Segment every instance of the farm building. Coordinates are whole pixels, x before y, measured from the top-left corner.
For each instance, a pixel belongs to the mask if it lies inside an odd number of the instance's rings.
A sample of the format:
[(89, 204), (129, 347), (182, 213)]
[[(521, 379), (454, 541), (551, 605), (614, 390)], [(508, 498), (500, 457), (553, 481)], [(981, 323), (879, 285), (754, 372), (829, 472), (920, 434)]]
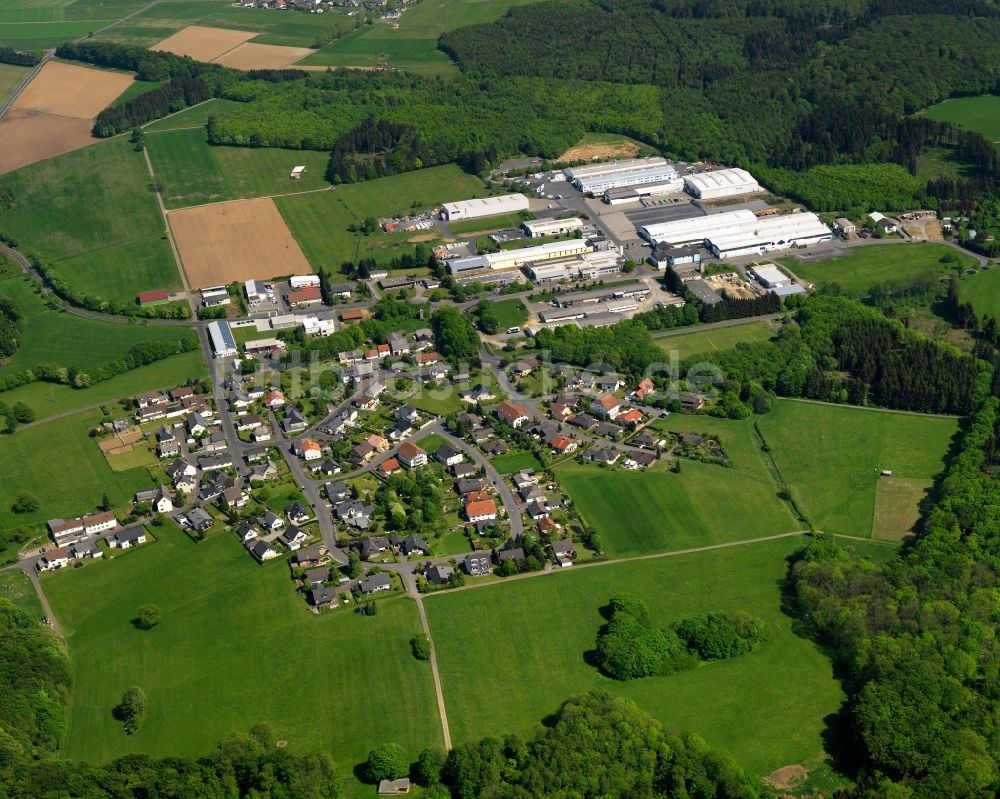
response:
[(894, 220), (878, 212), (869, 213), (869, 218), (875, 228), (884, 233), (895, 233), (898, 229), (898, 223)]
[(529, 238), (539, 238), (563, 235), (582, 230), (583, 220), (578, 217), (560, 219), (541, 219), (522, 222), (522, 227)]
[(290, 179), (296, 180), (300, 179), (302, 175), (306, 170), (306, 166), (302, 165), (298, 165), (293, 167), (290, 174)]
[(570, 239), (531, 247), (502, 251), (479, 256), (473, 256), (454, 259), (448, 262), (450, 274), (455, 274), (484, 269), (496, 271), (516, 268), (529, 263), (573, 256), (593, 251), (591, 245), (581, 239)]
[(722, 259), (788, 249), (832, 240), (833, 233), (813, 212), (800, 213), (756, 218), (706, 237), (705, 244), (717, 258)]
[(529, 202), (527, 197), (519, 193), (447, 203), (442, 205), (441, 218), (450, 221), (479, 218), (489, 216), (521, 212), (529, 210)]
[(708, 200), (740, 196), (755, 193), (762, 191), (755, 178), (743, 169), (731, 168), (685, 176), (684, 181), (688, 192), (697, 199)]
[(676, 169), (663, 158), (655, 157), (623, 160), (572, 168), (565, 170), (566, 177), (582, 192), (594, 195), (603, 195), (607, 190), (644, 184), (660, 183), (672, 180), (676, 175)]
[(224, 321), (213, 321), (208, 326), (208, 332), (215, 357), (220, 358), (235, 357), (238, 353), (238, 349), (232, 331), (228, 322)]
[(161, 304), (167, 302), (169, 298), (169, 292), (165, 289), (150, 291), (139, 294), (137, 298), (137, 303), (141, 306), (151, 306)]

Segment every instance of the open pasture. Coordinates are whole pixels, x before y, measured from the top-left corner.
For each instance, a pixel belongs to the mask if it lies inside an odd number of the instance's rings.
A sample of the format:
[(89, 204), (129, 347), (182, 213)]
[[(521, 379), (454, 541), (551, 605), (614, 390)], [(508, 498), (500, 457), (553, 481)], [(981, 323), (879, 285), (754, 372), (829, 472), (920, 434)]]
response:
[(180, 277), (165, 234), (165, 230), (142, 154), (136, 152), (123, 136), (32, 165), (0, 178), (0, 184), (11, 187), (18, 202), (0, 218), (0, 230), (16, 239), (25, 250), (36, 253), (48, 260), (72, 287), (98, 296), (126, 301), (133, 300), (139, 292), (159, 288), (174, 289), (180, 285)]
[[(197, 545), (169, 523), (155, 530), (158, 540), (124, 556), (43, 578), (45, 589), (66, 632), (73, 667), (74, 697), (63, 754), (67, 758), (101, 761), (129, 753), (202, 756), (232, 732), (246, 732), (254, 723), (265, 722), (294, 752), (326, 751), (346, 779), (376, 741), (397, 741), (414, 758), (423, 747), (442, 745), (429, 665), (413, 658), (408, 640), (421, 631), (415, 604), (401, 597), (380, 600), (376, 618), (353, 613), (353, 604), (314, 615), (293, 588), (285, 561), (259, 566), (232, 535), (219, 535)], [(141, 730), (126, 737), (111, 713), (126, 686), (141, 685), (148, 698), (148, 713)], [(130, 624), (138, 606), (151, 601), (163, 609), (161, 620), (153, 631), (138, 631)]]
[[(86, 411), (16, 432), (0, 439), (0, 530), (27, 525), (43, 533), (46, 519), (58, 517), (67, 518), (96, 510), (101, 503), (105, 491), (114, 508), (124, 508), (136, 491), (153, 486), (153, 482), (146, 470), (141, 468), (124, 471), (113, 471), (93, 439), (88, 434), (88, 429), (98, 423), (102, 417), (100, 411)], [(39, 510), (24, 514), (13, 514), (11, 506), (19, 491), (29, 491), (39, 500)]]
[(992, 95), (948, 99), (922, 111), (921, 115), (933, 120), (953, 123), (979, 133), (995, 144), (1000, 144), (1000, 96)]
[[(712, 746), (722, 748), (758, 777), (794, 762), (813, 768), (824, 759), (825, 716), (838, 710), (843, 697), (830, 663), (818, 646), (793, 632), (793, 620), (782, 612), (781, 584), (786, 572), (785, 557), (805, 542), (800, 537), (713, 551), (626, 563), (575, 567), (536, 577), (429, 595), (424, 600), (434, 638), (452, 735), (457, 744), (514, 731), (526, 736), (566, 698), (596, 687), (630, 699), (673, 730), (696, 732)], [(662, 627), (685, 616), (713, 611), (747, 611), (767, 622), (768, 639), (756, 652), (672, 675), (620, 682), (602, 676), (586, 659), (605, 620), (600, 611), (613, 593), (622, 591), (634, 592), (648, 603), (653, 620)]]
[(624, 557), (724, 543), (789, 532), (800, 527), (787, 505), (778, 496), (778, 489), (753, 438), (753, 429), (746, 423), (702, 417), (672, 415), (656, 426), (662, 430), (695, 432), (717, 436), (732, 465), (726, 466), (682, 458), (680, 473), (669, 472), (664, 465), (637, 472), (567, 462), (554, 470), (558, 481), (575, 502), (583, 518), (600, 534), (603, 547), (610, 557)]
[[(266, 196), (312, 190), (330, 186), (324, 179), (328, 153), (315, 151), (293, 151), (274, 148), (259, 148), (208, 146), (205, 129), (196, 127), (158, 132), (150, 130), (146, 140), (147, 150), (161, 187), (162, 197), (167, 208), (176, 208), (213, 202)], [(297, 180), (290, 179), (291, 169), (297, 165), (306, 165), (306, 172)], [(186, 127), (187, 123), (179, 119), (177, 125)]]
[[(883, 481), (916, 480), (926, 487), (943, 471), (945, 459), (959, 425), (957, 419), (779, 399), (769, 413), (758, 418), (759, 427), (775, 461), (797, 505), (817, 529), (866, 537), (873, 535), (873, 527), (881, 535), (892, 528), (900, 538), (900, 519), (914, 519), (923, 490), (912, 491), (876, 502), (877, 484)], [(883, 469), (893, 472), (891, 478), (878, 477)], [(884, 519), (876, 524), (876, 509)], [(885, 516), (891, 507), (891, 519)]]
[(273, 201), (264, 198), (207, 205), (169, 212), (168, 218), (190, 285), (197, 288), (253, 279), (263, 279), (281, 275), (304, 274), (313, 271), (297, 242), (292, 236)]
[(992, 316), (1000, 319), (1000, 269), (992, 268), (991, 269), (979, 271), (975, 274), (962, 280), (960, 287), (960, 296), (963, 301), (971, 302), (978, 316)]
[(895, 477), (879, 479), (876, 486), (875, 503), (871, 538), (898, 542), (913, 533), (920, 518), (920, 504), (929, 494), (933, 486), (933, 481), (916, 478), (912, 479)]
[(150, 50), (169, 52), (177, 55), (190, 57), (196, 61), (210, 62), (254, 37), (254, 33), (246, 31), (191, 25), (154, 44)]
[(767, 341), (775, 333), (769, 324), (759, 320), (726, 327), (667, 336), (657, 337), (655, 343), (667, 353), (677, 352), (678, 358), (682, 360), (691, 356), (731, 349), (739, 343), (753, 343)]
[(873, 286), (888, 281), (901, 281), (931, 272), (943, 275), (974, 265), (975, 259), (960, 253), (943, 244), (921, 243), (888, 243), (884, 244), (855, 247), (848, 256), (810, 262), (800, 261), (793, 257), (777, 259), (801, 278), (821, 288), (836, 285), (849, 295), (862, 296)]

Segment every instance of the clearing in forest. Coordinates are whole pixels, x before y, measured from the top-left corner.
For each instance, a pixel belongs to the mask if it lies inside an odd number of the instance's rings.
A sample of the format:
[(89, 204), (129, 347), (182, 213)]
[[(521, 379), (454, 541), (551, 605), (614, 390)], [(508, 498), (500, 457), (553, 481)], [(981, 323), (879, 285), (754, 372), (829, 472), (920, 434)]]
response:
[(268, 198), (220, 203), (173, 211), (167, 215), (191, 287), (198, 288), (254, 279), (264, 279), (280, 275), (309, 274), (312, 269), (273, 201)]

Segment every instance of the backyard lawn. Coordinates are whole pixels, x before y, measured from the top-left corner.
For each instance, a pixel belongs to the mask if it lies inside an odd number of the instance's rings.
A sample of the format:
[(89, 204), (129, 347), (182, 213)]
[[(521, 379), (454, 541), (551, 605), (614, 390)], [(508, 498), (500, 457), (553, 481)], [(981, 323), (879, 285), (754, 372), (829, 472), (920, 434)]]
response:
[[(105, 562), (44, 577), (43, 585), (67, 634), (74, 679), (74, 696), (63, 757), (99, 761), (137, 752), (158, 756), (207, 754), (224, 737), (265, 721), (294, 752), (328, 751), (346, 778), (374, 744), (389, 740), (400, 743), (414, 759), (423, 747), (442, 745), (429, 664), (413, 659), (408, 640), (420, 630), (415, 603), (400, 596), (381, 600), (377, 617), (361, 616), (349, 605), (314, 615), (294, 589), (284, 561), (260, 567), (231, 535), (214, 536), (197, 545), (170, 524), (157, 530), (158, 541)], [(124, 689), (138, 684), (148, 696), (147, 717), (139, 733), (127, 737), (110, 713)], [(131, 625), (138, 606), (154, 602), (162, 609), (161, 621), (153, 630), (141, 631)]]
[[(753, 774), (763, 776), (780, 767), (799, 762), (812, 769), (824, 759), (825, 718), (839, 709), (843, 697), (828, 658), (814, 643), (793, 633), (793, 621), (782, 612), (781, 584), (786, 572), (785, 557), (804, 542), (800, 537), (661, 559), (569, 569), (541, 576), (467, 590), (427, 595), (425, 605), (435, 642), (452, 735), (457, 744), (514, 731), (528, 737), (547, 714), (554, 713), (564, 699), (597, 687), (631, 699), (671, 729), (698, 733), (712, 746), (726, 750)], [(602, 676), (587, 660), (604, 620), (600, 610), (617, 591), (631, 591), (646, 600), (656, 623), (663, 625), (693, 613), (745, 610), (767, 622), (769, 639), (754, 653), (672, 675), (621, 683)]]
[[(787, 400), (778, 400), (769, 414), (758, 417), (760, 429), (797, 504), (813, 525), (819, 529), (859, 536), (871, 536), (876, 512), (876, 495), (878, 482), (898, 479), (923, 481), (926, 486), (943, 470), (945, 457), (960, 425), (956, 419)], [(893, 519), (912, 517), (922, 491), (882, 491), (880, 515), (889, 517), (879, 528), (880, 535), (888, 538)], [(891, 470), (892, 478), (878, 477), (881, 470)]]
[(541, 464), (533, 453), (525, 451), (521, 452), (516, 451), (498, 455), (492, 460), (492, 464), (500, 474), (506, 475), (527, 469), (537, 469), (541, 467)]

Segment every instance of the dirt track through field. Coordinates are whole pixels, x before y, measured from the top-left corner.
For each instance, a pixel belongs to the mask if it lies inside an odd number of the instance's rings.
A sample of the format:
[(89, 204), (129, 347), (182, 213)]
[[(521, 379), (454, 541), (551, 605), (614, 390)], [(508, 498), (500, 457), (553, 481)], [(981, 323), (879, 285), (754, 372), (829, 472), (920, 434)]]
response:
[(257, 35), (256, 33), (231, 29), (196, 26), (189, 26), (153, 45), (150, 49), (157, 51), (164, 51), (184, 56), (188, 56), (198, 61), (210, 62), (242, 44)]
[(263, 198), (212, 204), (168, 212), (167, 218), (191, 287), (198, 288), (254, 279), (264, 279), (276, 276), (296, 274), (310, 274), (313, 270), (271, 198)]
[(257, 69), (275, 69), (287, 66), (313, 52), (308, 48), (259, 44), (251, 42), (246, 42), (214, 59), (214, 63), (242, 70)]

